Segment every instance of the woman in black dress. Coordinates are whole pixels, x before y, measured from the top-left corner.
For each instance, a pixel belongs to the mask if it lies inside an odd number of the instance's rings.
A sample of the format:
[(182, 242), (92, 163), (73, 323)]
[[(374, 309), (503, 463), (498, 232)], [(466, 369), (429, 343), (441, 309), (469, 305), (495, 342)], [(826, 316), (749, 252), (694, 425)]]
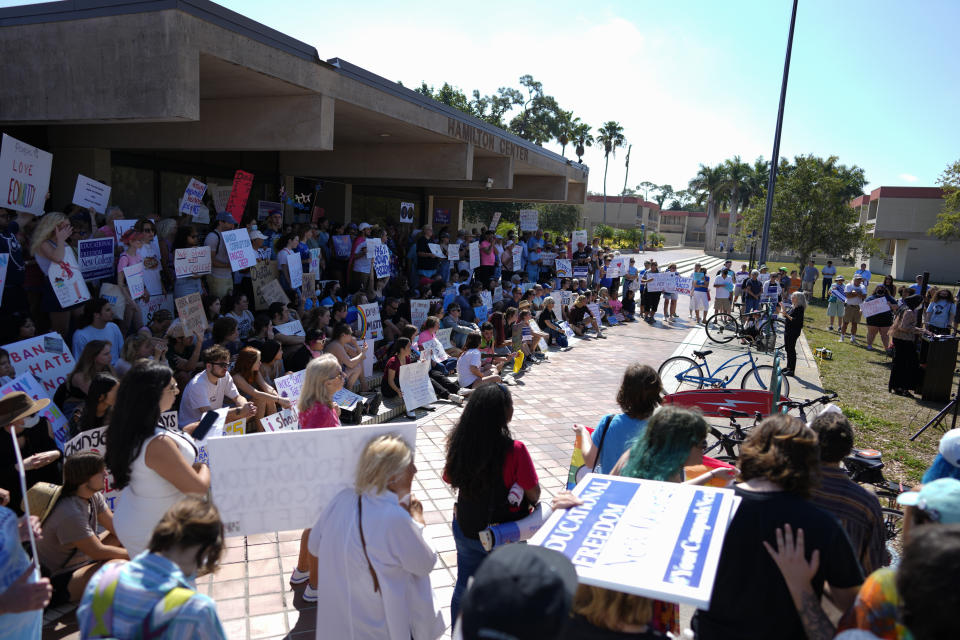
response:
[(891, 333), (894, 351), (893, 363), (888, 385), (888, 390), (898, 395), (911, 396), (909, 389), (914, 387), (919, 377), (919, 362), (916, 346), (916, 335), (930, 333), (918, 325), (916, 310), (923, 298), (919, 295), (912, 295), (903, 299), (903, 305), (898, 311), (894, 320)]

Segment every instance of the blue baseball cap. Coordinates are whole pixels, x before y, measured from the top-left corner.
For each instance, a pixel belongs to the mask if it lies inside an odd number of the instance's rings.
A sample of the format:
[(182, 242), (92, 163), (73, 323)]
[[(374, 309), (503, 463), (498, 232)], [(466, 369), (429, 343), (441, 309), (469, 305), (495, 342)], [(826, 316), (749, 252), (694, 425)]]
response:
[(922, 486), (921, 490), (902, 493), (897, 499), (898, 505), (911, 506), (921, 510), (934, 521), (943, 524), (955, 524), (960, 523), (960, 480), (953, 478), (940, 478)]

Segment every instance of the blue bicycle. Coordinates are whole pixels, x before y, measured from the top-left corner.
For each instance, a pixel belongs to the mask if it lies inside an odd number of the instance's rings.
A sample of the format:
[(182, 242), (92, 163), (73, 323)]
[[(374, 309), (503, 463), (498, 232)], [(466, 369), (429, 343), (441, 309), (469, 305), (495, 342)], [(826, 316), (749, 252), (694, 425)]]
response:
[[(740, 381), (740, 389), (747, 389), (769, 391), (775, 367), (768, 365), (758, 365), (751, 351), (748, 347), (746, 352), (733, 356), (712, 371), (705, 359), (713, 350), (694, 351), (692, 356), (702, 361), (702, 365), (690, 357), (684, 356), (674, 356), (663, 362), (657, 372), (664, 383), (675, 380), (678, 384), (676, 391), (704, 389), (704, 387), (717, 388), (726, 388), (740, 373), (744, 368), (748, 369)], [(790, 390), (789, 381), (786, 377), (780, 376), (780, 395), (789, 397)], [(728, 376), (721, 373), (725, 370), (734, 369)]]

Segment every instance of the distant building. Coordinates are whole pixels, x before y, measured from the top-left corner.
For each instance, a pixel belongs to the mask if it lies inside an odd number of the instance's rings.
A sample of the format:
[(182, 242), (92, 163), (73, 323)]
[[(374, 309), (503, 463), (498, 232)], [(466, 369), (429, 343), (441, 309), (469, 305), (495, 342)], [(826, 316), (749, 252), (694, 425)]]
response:
[[(639, 228), (643, 224), (647, 233), (659, 232), (660, 207), (655, 203), (631, 196), (606, 196), (606, 224), (611, 227), (623, 229), (632, 228)], [(588, 195), (587, 200), (583, 208), (583, 213), (587, 227), (591, 229), (604, 221), (603, 210), (604, 196)]]
[(943, 206), (943, 190), (936, 187), (900, 187), (882, 186), (854, 200), (851, 205), (860, 212), (859, 220), (873, 237), (881, 241), (882, 251), (869, 259), (864, 259), (872, 273), (891, 274), (897, 280), (912, 281), (916, 275), (929, 271), (934, 282), (950, 282), (960, 279), (960, 262), (957, 258), (957, 243), (940, 240), (928, 234)]
[[(660, 212), (660, 224), (659, 233), (665, 237), (665, 246), (675, 246), (680, 245), (694, 247), (703, 247), (705, 243), (706, 212), (702, 212), (679, 210), (665, 210)], [(720, 212), (717, 226), (717, 248), (722, 241), (726, 246), (729, 241), (728, 236), (729, 212)]]

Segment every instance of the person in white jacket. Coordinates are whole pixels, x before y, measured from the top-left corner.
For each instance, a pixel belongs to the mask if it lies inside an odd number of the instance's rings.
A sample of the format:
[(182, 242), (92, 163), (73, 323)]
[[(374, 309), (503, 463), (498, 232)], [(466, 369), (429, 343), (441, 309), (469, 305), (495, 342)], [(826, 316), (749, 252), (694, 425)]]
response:
[(422, 504), (409, 493), (416, 470), (413, 451), (405, 441), (396, 435), (383, 435), (370, 440), (357, 462), (355, 487), (342, 490), (326, 507), (312, 529), (308, 545), (326, 575), (319, 581), (317, 607), (317, 638), (336, 638), (344, 640), (434, 640), (443, 634), (445, 627), (433, 597), (429, 576), (437, 560), (437, 554), (424, 529)]

